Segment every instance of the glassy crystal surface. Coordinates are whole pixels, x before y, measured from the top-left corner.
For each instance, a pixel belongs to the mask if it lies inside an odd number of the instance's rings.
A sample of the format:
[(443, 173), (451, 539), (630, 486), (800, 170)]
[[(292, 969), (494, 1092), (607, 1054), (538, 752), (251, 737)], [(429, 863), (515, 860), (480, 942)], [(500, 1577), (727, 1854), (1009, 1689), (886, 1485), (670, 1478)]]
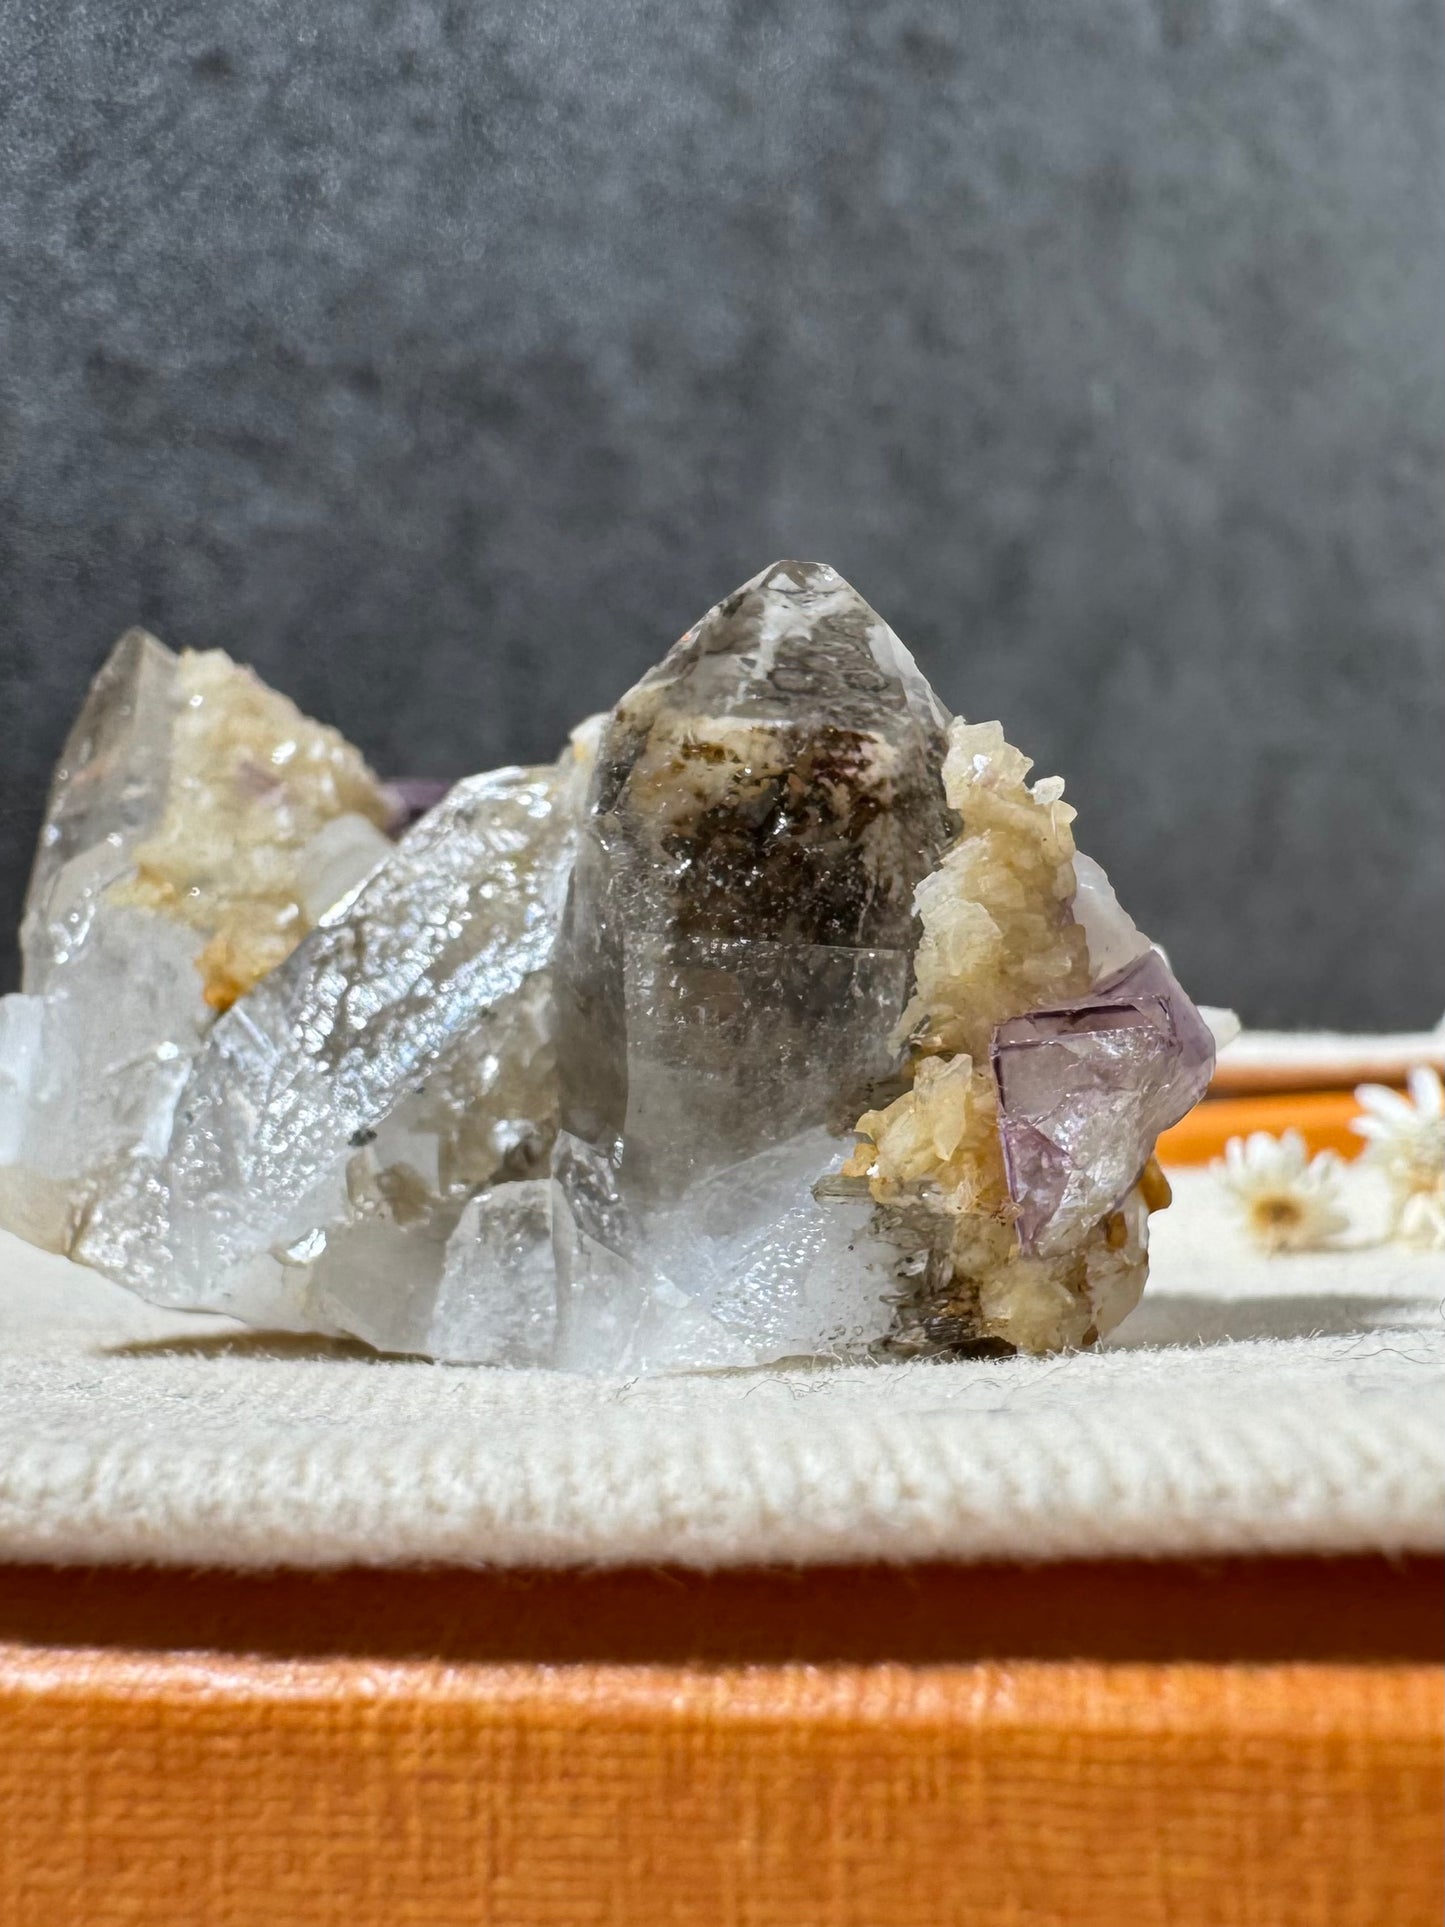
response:
[(1159, 1134), (1180, 1119), (1205, 1094), (1215, 1056), (1212, 1033), (1157, 951), (1151, 950), (1074, 1003), (1028, 1013), (997, 1026), (991, 1056), (999, 1097), (999, 1128), (1021, 1246), (1028, 1253), (1046, 1256), (1063, 1249), (1120, 1204), (1146, 1167)]
[(169, 779), (171, 735), (178, 701), (175, 655), (146, 632), (134, 628), (123, 635), (95, 677), (56, 767), (29, 885), (21, 928), (24, 993), (43, 994), (80, 951), (108, 886), (134, 874), (134, 848), (157, 828), (164, 810)]
[(504, 770), (462, 781), (403, 838), (383, 864), (214, 1027), (180, 1095), (168, 1140), (157, 1156), (132, 1160), (94, 1203), (75, 1254), (161, 1303), (202, 1306), (285, 1328), (351, 1331), (384, 1348), (413, 1349), (421, 1304), (442, 1276), (446, 1242), (471, 1191), (502, 1175), (524, 1176), (544, 1163), (556, 1116), (548, 975), (574, 841), (576, 764), (571, 756), (554, 768)]
[(63, 1243), (71, 1207), (89, 1174), (131, 1148), (163, 1146), (175, 1097), (214, 1013), (288, 952), (336, 893), (350, 888), (388, 849), (381, 792), (356, 750), (219, 652), (175, 655), (141, 630), (122, 638), (93, 683), (55, 773), (22, 924), (23, 986), (0, 1028), (0, 1220), (33, 1233), (41, 1210), (47, 1243)]
[[(848, 584), (824, 564), (785, 562), (766, 570), (713, 609), (615, 709), (604, 730), (557, 955), (559, 1066), (565, 1147), (557, 1169), (572, 1219), (572, 1243), (559, 1242), (564, 1297), (601, 1304), (622, 1292), (621, 1278), (652, 1265), (697, 1308), (707, 1295), (683, 1260), (664, 1266), (660, 1225), (672, 1210), (710, 1184), (726, 1195), (771, 1147), (848, 1127), (860, 1103), (898, 1077), (901, 1057), (892, 1035), (907, 996), (916, 930), (912, 895), (952, 827), (939, 784), (945, 715), (902, 644)], [(616, 1342), (599, 1318), (596, 1346)]]
[(559, 1334), (559, 1300), (554, 1252), (554, 1220), (562, 1204), (557, 1187), (548, 1178), (502, 1184), (469, 1200), (449, 1240), (440, 1277), (417, 1349), (452, 1361), (542, 1368), (556, 1364)]

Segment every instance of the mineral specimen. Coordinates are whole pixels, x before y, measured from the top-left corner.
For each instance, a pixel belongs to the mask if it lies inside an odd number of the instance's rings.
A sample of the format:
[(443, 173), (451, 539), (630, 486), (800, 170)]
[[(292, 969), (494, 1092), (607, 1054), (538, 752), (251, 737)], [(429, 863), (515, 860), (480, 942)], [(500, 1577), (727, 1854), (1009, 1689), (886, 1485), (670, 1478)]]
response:
[(749, 1366), (798, 1355), (1054, 1350), (1091, 1344), (1129, 1312), (1145, 1282), (1148, 1212), (1168, 1201), (1153, 1144), (1205, 1089), (1214, 1057), (1210, 1027), (1074, 840), (1060, 780), (1036, 781), (997, 725), (950, 721), (895, 634), (825, 565), (783, 561), (724, 599), (554, 765), (382, 790), (347, 747), (217, 656), (175, 658), (137, 631), (117, 649), (67, 749), (26, 915), (27, 992), (0, 1005), (0, 1150), (25, 1177), (8, 1216), (154, 1300), (452, 1361), (599, 1372)]
[(585, 746), (551, 768), (506, 769), (460, 782), (411, 829), (360, 889), (336, 907), (282, 964), (216, 1023), (180, 1094), (167, 1142), (131, 1160), (92, 1202), (74, 1253), (160, 1303), (211, 1308), (282, 1328), (352, 1333), (383, 1349), (448, 1351), (440, 1335), (430, 1340), (427, 1301), (441, 1286), (448, 1237), (472, 1191), (504, 1174), (521, 1179), (543, 1168), (557, 1121), (547, 972), (572, 856), (576, 787), (587, 773)]
[[(782, 1146), (799, 1175), (780, 1205), (803, 1213), (795, 1236), (825, 1238), (826, 1214), (809, 1204), (802, 1175), (821, 1176), (828, 1160), (818, 1134), (844, 1131), (867, 1096), (897, 1085), (900, 1057), (892, 1036), (907, 995), (915, 930), (911, 896), (951, 830), (938, 777), (946, 717), (898, 638), (843, 579), (822, 564), (776, 563), (714, 608), (614, 710), (602, 738), (556, 963), (562, 1124), (556, 1170), (570, 1213), (569, 1235), (558, 1239), (560, 1285), (569, 1301), (606, 1304), (618, 1363), (730, 1362), (777, 1355), (747, 1303), (723, 1316), (706, 1289), (708, 1220), (722, 1219), (725, 1236), (766, 1235), (775, 1206), (733, 1171)], [(801, 1349), (826, 1349), (835, 1337), (826, 1320), (798, 1334)], [(676, 1319), (661, 1318), (654, 1293), (677, 1300)], [(879, 1330), (888, 1317), (875, 1286)]]
[(22, 924), (23, 990), (0, 1006), (0, 1220), (54, 1245), (62, 1243), (82, 1179), (133, 1147), (158, 1149), (188, 1064), (213, 1017), (283, 959), (325, 908), (358, 881), (392, 847), (382, 832), (388, 801), (356, 751), (218, 651), (174, 655), (142, 630), (125, 634), (93, 683), (55, 776)]
[(1060, 779), (1025, 782), (1031, 762), (1005, 741), (999, 725), (954, 722), (942, 774), (948, 801), (963, 819), (963, 833), (917, 892), (922, 925), (915, 992), (903, 1021), (916, 1067), (911, 1091), (858, 1119), (860, 1143), (834, 1192), (864, 1186), (879, 1206), (880, 1228), (904, 1250), (911, 1281), (890, 1340), (897, 1349), (997, 1348), (1044, 1351), (1091, 1343), (1133, 1309), (1147, 1277), (1147, 1210), (1168, 1201), (1168, 1188), (1152, 1157), (1155, 1138), (1203, 1094), (1215, 1059), (1212, 1033), (1157, 953), (1122, 911), (1100, 866), (1076, 852)]

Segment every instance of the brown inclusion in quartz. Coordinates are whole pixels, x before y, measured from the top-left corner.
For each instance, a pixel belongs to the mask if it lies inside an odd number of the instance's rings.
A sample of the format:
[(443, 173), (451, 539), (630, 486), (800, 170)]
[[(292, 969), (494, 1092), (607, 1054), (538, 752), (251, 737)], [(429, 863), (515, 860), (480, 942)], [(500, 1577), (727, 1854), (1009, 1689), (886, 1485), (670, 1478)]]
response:
[(845, 581), (824, 564), (780, 562), (716, 606), (618, 706), (606, 727), (557, 956), (563, 1128), (640, 1201), (672, 1197), (698, 1178), (817, 1125), (846, 1130), (853, 1099), (883, 1086), (899, 1067), (891, 1036), (907, 997), (917, 930), (911, 897), (954, 827), (939, 780), (947, 718), (898, 639)]

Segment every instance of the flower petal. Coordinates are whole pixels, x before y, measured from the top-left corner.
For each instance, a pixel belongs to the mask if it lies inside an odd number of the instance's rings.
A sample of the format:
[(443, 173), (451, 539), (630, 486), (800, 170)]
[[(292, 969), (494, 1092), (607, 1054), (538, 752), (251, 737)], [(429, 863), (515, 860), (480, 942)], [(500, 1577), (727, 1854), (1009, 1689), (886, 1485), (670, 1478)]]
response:
[(1413, 1123), (1415, 1114), (1413, 1105), (1399, 1092), (1378, 1084), (1364, 1084), (1356, 1088), (1355, 1097), (1366, 1110), (1387, 1123), (1402, 1124)]
[(1306, 1143), (1298, 1129), (1290, 1128), (1280, 1135), (1277, 1165), (1280, 1170), (1288, 1172), (1291, 1177), (1303, 1175), (1309, 1163)]
[(1439, 1074), (1433, 1067), (1422, 1065), (1412, 1069), (1409, 1074), (1408, 1085), (1416, 1110), (1422, 1119), (1438, 1119), (1445, 1115), (1445, 1087)]
[(1231, 1182), (1237, 1182), (1245, 1173), (1245, 1149), (1244, 1140), (1238, 1136), (1232, 1136), (1226, 1142), (1224, 1148), (1223, 1163), (1226, 1174)]

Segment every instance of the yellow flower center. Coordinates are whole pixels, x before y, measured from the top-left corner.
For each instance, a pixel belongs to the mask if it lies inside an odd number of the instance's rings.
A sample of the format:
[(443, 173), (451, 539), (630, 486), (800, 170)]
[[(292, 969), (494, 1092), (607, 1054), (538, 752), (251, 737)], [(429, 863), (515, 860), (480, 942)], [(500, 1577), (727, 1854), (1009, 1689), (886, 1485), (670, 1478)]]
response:
[(1298, 1200), (1288, 1196), (1278, 1195), (1258, 1199), (1253, 1207), (1253, 1217), (1264, 1227), (1280, 1229), (1297, 1225), (1303, 1220), (1303, 1210)]

